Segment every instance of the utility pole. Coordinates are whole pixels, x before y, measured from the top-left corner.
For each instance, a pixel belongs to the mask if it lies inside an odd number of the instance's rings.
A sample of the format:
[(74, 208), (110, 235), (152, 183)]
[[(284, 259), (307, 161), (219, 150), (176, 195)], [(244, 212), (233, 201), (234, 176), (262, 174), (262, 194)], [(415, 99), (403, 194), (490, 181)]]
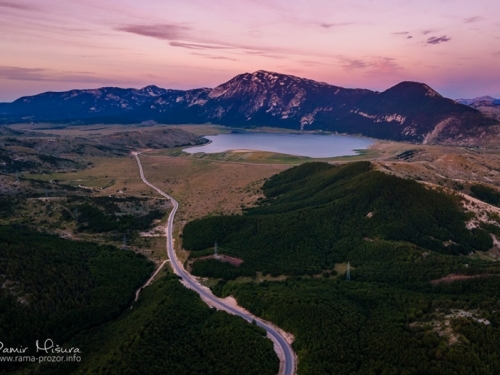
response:
[(348, 262), (346, 276), (346, 280), (349, 281), (351, 280), (350, 271), (350, 262)]
[(74, 215), (75, 223), (78, 224), (79, 214), (78, 208), (75, 208), (74, 211)]
[(126, 234), (124, 234), (123, 239), (123, 249), (126, 249), (127, 247), (127, 241)]
[(215, 242), (214, 247), (214, 258), (216, 259), (220, 259), (219, 255), (218, 254), (218, 247), (217, 242)]

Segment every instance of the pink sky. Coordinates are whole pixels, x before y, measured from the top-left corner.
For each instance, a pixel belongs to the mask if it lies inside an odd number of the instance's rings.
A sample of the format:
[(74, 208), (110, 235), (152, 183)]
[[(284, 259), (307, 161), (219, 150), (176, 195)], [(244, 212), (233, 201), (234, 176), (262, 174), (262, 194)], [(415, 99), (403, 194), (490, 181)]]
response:
[(106, 86), (137, 87), (153, 84), (166, 88), (186, 89), (200, 87), (214, 87), (238, 74), (262, 69), (300, 76), (346, 87), (359, 87), (382, 91), (403, 80), (425, 82), (444, 95), (453, 98), (489, 95), (500, 98), (500, 0), (313, 0), (305, 1), (287, 0), (51, 0), (0, 0), (0, 101), (11, 101), (21, 96), (42, 92)]

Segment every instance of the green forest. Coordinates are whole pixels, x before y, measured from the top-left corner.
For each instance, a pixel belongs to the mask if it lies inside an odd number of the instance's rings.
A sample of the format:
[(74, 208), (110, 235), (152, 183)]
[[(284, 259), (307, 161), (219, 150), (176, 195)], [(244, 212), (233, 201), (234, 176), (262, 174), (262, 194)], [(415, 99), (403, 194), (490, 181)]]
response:
[[(309, 277), (293, 277), (281, 282), (242, 283), (222, 282), (213, 289), (222, 296), (233, 295), (246, 308), (258, 315), (273, 322), (296, 337), (293, 347), (299, 357), (298, 366), (298, 375), (346, 375), (350, 374), (407, 375), (492, 375), (500, 373), (500, 303), (498, 299), (498, 289), (500, 281), (498, 277), (481, 278), (433, 286), (429, 284), (422, 287), (394, 285), (388, 283), (323, 279), (313, 279)], [(475, 318), (460, 317), (457, 311), (472, 311)], [(480, 318), (489, 320), (490, 325), (479, 322)]]
[(169, 274), (144, 290), (137, 304), (117, 320), (97, 328), (92, 329), (75, 337), (69, 345), (81, 348), (84, 353), (81, 364), (46, 365), (29, 369), (24, 374), (66, 375), (71, 374), (108, 374), (125, 375), (129, 374), (222, 375), (274, 375), (278, 372), (279, 362), (274, 352), (272, 342), (266, 338), (264, 330), (239, 318), (210, 308), (192, 291), (185, 288), (174, 275)]
[[(468, 216), (458, 205), (459, 196), (451, 196), (424, 186), (413, 180), (403, 179), (373, 170), (370, 162), (359, 162), (338, 166), (322, 163), (308, 163), (285, 171), (269, 179), (262, 188), (266, 197), (258, 207), (249, 209), (242, 215), (208, 217), (192, 221), (185, 226), (183, 234), (183, 245), (195, 258), (198, 251), (203, 256), (216, 240), (222, 253), (244, 259), (245, 267), (265, 273), (293, 275), (315, 274), (331, 269), (336, 264), (351, 260), (359, 265), (363, 263), (364, 254), (380, 250), (380, 240), (392, 243), (391, 248), (418, 248), (416, 252), (431, 251), (436, 254), (456, 255), (488, 250), (493, 244), (491, 236), (485, 229), (479, 228), (468, 230), (465, 225)], [(405, 257), (406, 249), (400, 252)], [(404, 242), (403, 247), (395, 245)]]
[(132, 302), (135, 291), (149, 276), (155, 266), (143, 256), (129, 251), (125, 251), (109, 246), (100, 246), (94, 243), (65, 240), (53, 235), (39, 233), (17, 226), (0, 226), (0, 280), (3, 286), (0, 290), (0, 338), (5, 347), (28, 346), (33, 356), (35, 341), (50, 338), (56, 342), (65, 342), (77, 333), (115, 318)]
[[(489, 232), (498, 233), (498, 227), (492, 224), (470, 230), (464, 224), (472, 217), (460, 207), (460, 197), (426, 187), (410, 179), (404, 179), (374, 171), (370, 163), (361, 162), (337, 166), (321, 163), (311, 163), (292, 168), (269, 179), (263, 186), (265, 197), (258, 207), (249, 209), (241, 215), (202, 218), (188, 223), (183, 231), (183, 243), (194, 258), (208, 255), (215, 240), (219, 245), (219, 252), (240, 258), (245, 262), (239, 267), (216, 265), (216, 261), (199, 260), (193, 263), (193, 271), (221, 280), (211, 289), (220, 296), (234, 295), (241, 305), (295, 335), (294, 348), (299, 358), (298, 375), (346, 374), (397, 375), (500, 374), (500, 304), (498, 297), (500, 282), (500, 265), (468, 255), (490, 249), (494, 245)], [(244, 283), (231, 276), (247, 270), (259, 271), (273, 275), (288, 275), (284, 281), (256, 281)], [(334, 278), (334, 265), (351, 263), (350, 282), (343, 273)], [(451, 282), (435, 282), (451, 274), (461, 275), (462, 279)]]

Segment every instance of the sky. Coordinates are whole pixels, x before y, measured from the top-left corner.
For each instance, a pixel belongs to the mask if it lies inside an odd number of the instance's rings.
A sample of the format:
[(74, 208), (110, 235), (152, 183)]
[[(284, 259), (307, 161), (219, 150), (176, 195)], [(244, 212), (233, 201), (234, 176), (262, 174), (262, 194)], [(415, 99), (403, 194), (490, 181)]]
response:
[(424, 82), (445, 96), (452, 98), (471, 98), (484, 95), (500, 98), (500, 0), (180, 0), (0, 0), (0, 102), (12, 101), (22, 96), (43, 92), (111, 86), (140, 88), (152, 84), (166, 88), (185, 89), (216, 86), (241, 73), (265, 70), (294, 75), (349, 88), (365, 88), (382, 91), (402, 81)]

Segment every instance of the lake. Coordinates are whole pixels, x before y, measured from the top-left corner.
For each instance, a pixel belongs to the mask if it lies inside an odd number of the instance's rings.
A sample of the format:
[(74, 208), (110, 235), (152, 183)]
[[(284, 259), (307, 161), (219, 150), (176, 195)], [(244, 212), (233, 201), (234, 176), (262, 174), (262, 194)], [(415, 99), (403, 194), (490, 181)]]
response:
[(234, 150), (247, 150), (264, 151), (316, 158), (323, 158), (341, 156), (354, 155), (358, 154), (355, 150), (366, 149), (375, 142), (369, 139), (349, 136), (335, 135), (300, 134), (266, 133), (257, 133), (249, 132), (247, 133), (219, 134), (214, 136), (206, 136), (205, 138), (212, 142), (202, 146), (186, 148), (182, 151), (189, 153), (196, 153), (200, 152), (209, 153), (219, 153)]

